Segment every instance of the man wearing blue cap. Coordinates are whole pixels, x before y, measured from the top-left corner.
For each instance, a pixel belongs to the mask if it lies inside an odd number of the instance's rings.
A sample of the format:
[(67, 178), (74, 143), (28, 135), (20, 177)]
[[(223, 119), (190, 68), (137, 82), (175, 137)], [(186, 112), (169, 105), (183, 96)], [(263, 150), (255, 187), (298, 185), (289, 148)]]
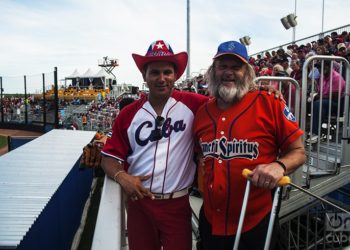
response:
[(203, 174), (204, 200), (200, 215), (200, 232), (204, 250), (232, 249), (236, 235), (246, 180), (241, 174), (243, 169), (247, 168), (251, 170), (250, 178), (253, 185), (250, 194), (240, 242), (240, 249), (263, 249), (272, 204), (271, 189), (275, 188), (277, 183), (284, 175), (289, 174), (305, 162), (305, 154), (301, 137), (303, 133), (299, 128), (294, 116), (283, 101), (278, 100), (264, 91), (256, 90), (250, 91), (255, 88), (254, 80), (255, 76), (254, 71), (248, 63), (247, 51), (244, 45), (235, 41), (229, 41), (220, 44), (212, 64), (208, 70), (208, 90), (214, 98), (198, 109), (194, 121), (193, 132), (203, 157), (199, 172)]

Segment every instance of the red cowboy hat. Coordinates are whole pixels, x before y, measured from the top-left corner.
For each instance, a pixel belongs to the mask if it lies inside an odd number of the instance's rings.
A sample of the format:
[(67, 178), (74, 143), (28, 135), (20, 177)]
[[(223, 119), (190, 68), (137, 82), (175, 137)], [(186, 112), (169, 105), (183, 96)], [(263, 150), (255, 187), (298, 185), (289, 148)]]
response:
[(174, 54), (172, 49), (169, 44), (162, 40), (157, 40), (150, 45), (147, 52), (145, 56), (143, 56), (136, 54), (131, 54), (139, 70), (143, 73), (145, 65), (151, 62), (159, 61), (163, 61), (172, 63), (175, 65), (176, 79), (179, 79), (184, 72), (187, 65), (188, 58), (188, 54), (185, 52), (181, 52), (177, 54)]

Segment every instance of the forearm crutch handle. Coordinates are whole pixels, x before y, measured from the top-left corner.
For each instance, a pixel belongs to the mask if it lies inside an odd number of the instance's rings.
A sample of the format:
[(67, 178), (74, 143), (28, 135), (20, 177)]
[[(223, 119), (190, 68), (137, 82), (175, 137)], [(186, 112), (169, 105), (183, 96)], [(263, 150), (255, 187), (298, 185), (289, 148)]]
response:
[[(277, 186), (282, 186), (289, 185), (291, 182), (290, 178), (288, 176), (284, 176), (278, 181)], [(248, 169), (243, 169), (242, 174), (245, 178), (250, 179), (249, 175), (253, 172), (252, 171)]]

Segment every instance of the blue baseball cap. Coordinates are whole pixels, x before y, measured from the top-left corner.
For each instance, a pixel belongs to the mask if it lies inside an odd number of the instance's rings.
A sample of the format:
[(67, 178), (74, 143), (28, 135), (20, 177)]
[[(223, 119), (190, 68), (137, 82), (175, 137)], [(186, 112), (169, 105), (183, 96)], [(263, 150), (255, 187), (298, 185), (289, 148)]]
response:
[(246, 48), (244, 45), (236, 41), (226, 41), (228, 42), (221, 43), (218, 48), (217, 52), (213, 59), (215, 59), (221, 56), (226, 55), (233, 55), (237, 57), (243, 61), (244, 63), (248, 63), (248, 56)]

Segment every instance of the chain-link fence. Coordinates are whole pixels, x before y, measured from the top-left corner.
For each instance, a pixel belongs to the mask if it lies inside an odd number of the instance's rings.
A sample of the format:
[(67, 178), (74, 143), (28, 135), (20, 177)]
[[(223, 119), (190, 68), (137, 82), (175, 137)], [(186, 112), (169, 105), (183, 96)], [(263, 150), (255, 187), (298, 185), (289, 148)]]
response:
[[(46, 131), (50, 127), (57, 127), (57, 113), (58, 109), (57, 100), (57, 95), (54, 94), (57, 89), (57, 68), (51, 72), (33, 75), (15, 76), (6, 76), (0, 77), (0, 127), (7, 128), (20, 128), (25, 126), (29, 129)], [(44, 95), (51, 91), (54, 95)]]

